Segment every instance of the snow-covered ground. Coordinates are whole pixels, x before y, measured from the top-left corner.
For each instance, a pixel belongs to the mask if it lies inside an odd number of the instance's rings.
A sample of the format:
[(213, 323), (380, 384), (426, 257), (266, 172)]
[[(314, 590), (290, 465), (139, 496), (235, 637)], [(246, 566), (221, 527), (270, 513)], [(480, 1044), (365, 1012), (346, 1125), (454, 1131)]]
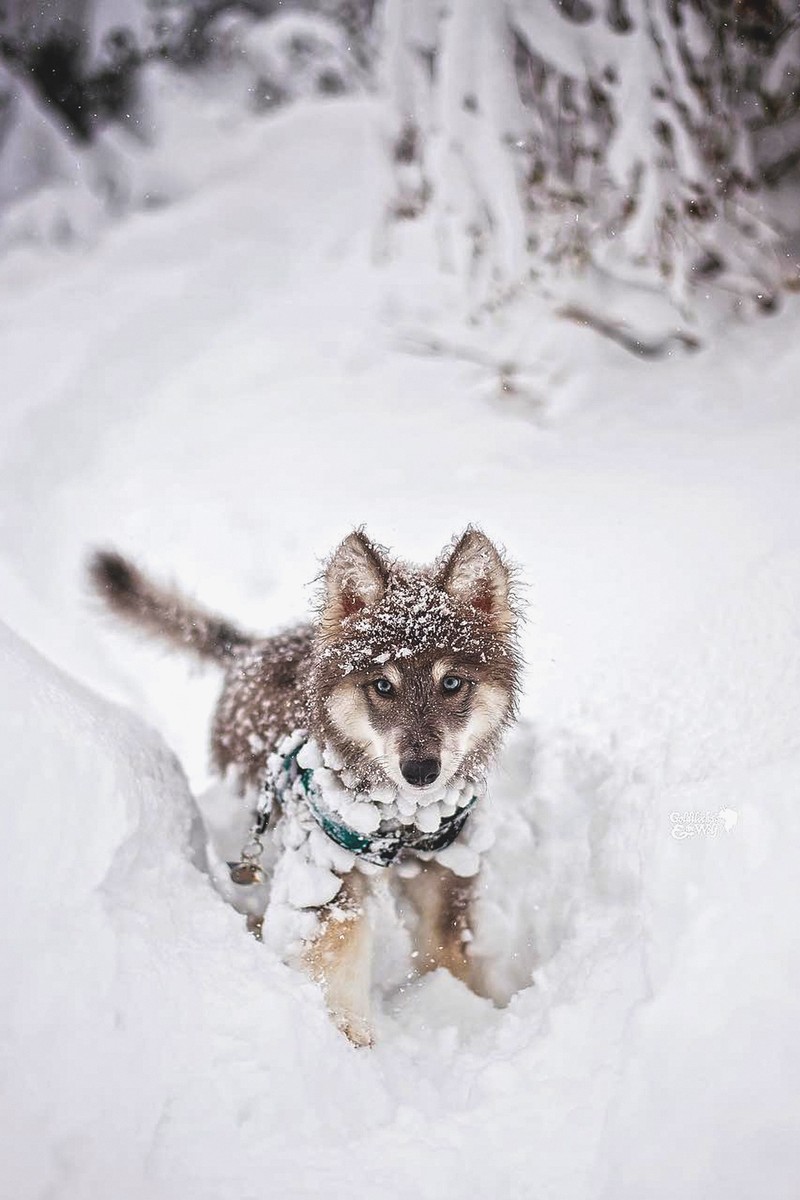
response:
[[(464, 326), (463, 283), (435, 269), (424, 228), (380, 226), (386, 191), (379, 113), (369, 100), (339, 100), (232, 125), (207, 146), (184, 124), (147, 169), (169, 177), (172, 205), (133, 214), (72, 251), (19, 246), (0, 259), (0, 618), (2, 805), (2, 1194), (17, 1199), (114, 1200), (505, 1196), (512, 1200), (727, 1200), (796, 1197), (800, 1175), (800, 952), (796, 850), (800, 833), (800, 315), (796, 304), (757, 324), (720, 327), (707, 349), (650, 364), (562, 319), (532, 296)], [(479, 937), (511, 1002), (495, 1009), (444, 974), (407, 984), (399, 967), (397, 936), (387, 938), (378, 976), (378, 1045), (359, 1053), (332, 1028), (316, 990), (254, 942), (205, 876), (195, 796), (214, 823), (229, 823), (231, 799), (208, 787), (205, 732), (217, 682), (116, 629), (88, 598), (81, 568), (88, 547), (111, 542), (253, 628), (269, 630), (303, 615), (319, 560), (356, 523), (406, 556), (427, 559), (468, 522), (479, 522), (520, 564), (531, 609), (524, 642), (530, 669), (522, 716), (493, 784), (499, 839), (489, 858)], [(499, 377), (513, 361), (516, 391), (503, 391)], [(420, 354), (433, 340), (452, 353)]]

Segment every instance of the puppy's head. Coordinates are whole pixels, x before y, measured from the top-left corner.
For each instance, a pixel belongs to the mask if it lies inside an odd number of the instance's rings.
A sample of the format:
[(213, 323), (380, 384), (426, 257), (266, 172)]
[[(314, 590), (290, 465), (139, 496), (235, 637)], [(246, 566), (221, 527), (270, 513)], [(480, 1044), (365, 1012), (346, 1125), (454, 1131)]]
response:
[(314, 707), (326, 739), (366, 783), (388, 782), (415, 794), (444, 785), (459, 774), (478, 775), (499, 743), (500, 734), (514, 715), (520, 666), (515, 637), (516, 618), (509, 567), (495, 545), (480, 530), (468, 529), (431, 567), (417, 568), (393, 561), (361, 531), (354, 532), (337, 548), (326, 568), (316, 644)]

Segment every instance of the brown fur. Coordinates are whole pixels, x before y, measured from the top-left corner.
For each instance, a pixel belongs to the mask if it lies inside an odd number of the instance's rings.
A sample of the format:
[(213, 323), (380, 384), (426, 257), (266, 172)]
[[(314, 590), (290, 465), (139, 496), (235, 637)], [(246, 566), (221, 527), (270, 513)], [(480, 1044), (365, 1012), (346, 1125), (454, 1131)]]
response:
[[(469, 529), (430, 567), (415, 567), (393, 560), (359, 530), (348, 536), (328, 560), (316, 620), (265, 639), (247, 634), (220, 617), (206, 612), (173, 589), (160, 587), (115, 552), (98, 552), (89, 564), (92, 583), (117, 614), (174, 645), (221, 665), (226, 672), (212, 727), (212, 759), (220, 774), (232, 774), (241, 790), (263, 784), (267, 760), (285, 736), (300, 728), (334, 750), (361, 787), (404, 783), (406, 760), (436, 760), (444, 783), (456, 774), (482, 776), (515, 712), (520, 670), (512, 573), (496, 547), (479, 530)], [(320, 912), (319, 936), (305, 949), (304, 966), (322, 984), (337, 1022), (360, 1045), (368, 1041), (369, 886), (366, 877), (354, 870), (344, 880), (335, 902)], [(475, 989), (482, 991), (468, 949), (471, 884), (432, 863), (403, 886), (417, 913), (421, 970), (444, 966)], [(450, 673), (462, 681), (455, 694), (446, 693), (441, 680)], [(376, 679), (392, 684), (389, 698), (376, 692)]]
[(319, 983), (335, 1022), (354, 1044), (362, 1046), (371, 1044), (372, 1038), (369, 1016), (369, 996), (371, 981), (371, 959), (372, 937), (367, 907), (369, 898), (369, 879), (354, 869), (342, 879), (342, 886), (334, 901), (320, 910), (317, 936), (305, 946), (302, 965), (311, 978)]
[(423, 975), (442, 966), (480, 996), (484, 994), (484, 986), (478, 961), (467, 953), (472, 934), (470, 913), (474, 889), (474, 879), (461, 879), (434, 861), (422, 865), (419, 874), (401, 882), (401, 887), (417, 916), (414, 930), (415, 960), (418, 973)]

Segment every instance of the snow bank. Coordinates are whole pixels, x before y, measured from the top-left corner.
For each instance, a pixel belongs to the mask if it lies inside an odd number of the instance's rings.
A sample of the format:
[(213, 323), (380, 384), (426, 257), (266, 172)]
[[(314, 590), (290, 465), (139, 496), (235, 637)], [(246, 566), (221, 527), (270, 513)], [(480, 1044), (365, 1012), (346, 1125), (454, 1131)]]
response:
[[(182, 772), (159, 738), (134, 719), (76, 685), (3, 627), (0, 631), (0, 683), (3, 709), (2, 758), (4, 769), (2, 974), (4, 1193), (18, 1197), (172, 1197), (191, 1182), (194, 1195), (225, 1196), (226, 1182), (248, 1162), (251, 1142), (260, 1156), (279, 1121), (302, 1108), (303, 1097), (290, 1084), (299, 1062), (327, 1050), (332, 1070), (345, 1055), (312, 988), (304, 989), (242, 932), (241, 920), (219, 901), (195, 863), (194, 808)], [(320, 1115), (334, 1098), (320, 1075)], [(299, 991), (306, 1018), (290, 1015)]]

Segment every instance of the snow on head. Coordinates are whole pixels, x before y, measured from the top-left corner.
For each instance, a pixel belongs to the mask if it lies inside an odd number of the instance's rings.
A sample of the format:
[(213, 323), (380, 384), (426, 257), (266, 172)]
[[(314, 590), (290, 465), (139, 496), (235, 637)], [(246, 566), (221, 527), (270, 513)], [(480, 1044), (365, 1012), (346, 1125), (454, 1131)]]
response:
[(484, 616), (470, 606), (458, 603), (440, 584), (420, 574), (398, 572), (389, 579), (383, 594), (377, 603), (343, 619), (336, 637), (327, 644), (322, 653), (337, 660), (345, 673), (412, 657), (428, 651), (440, 651), (484, 659), (492, 652), (503, 653), (501, 640), (491, 632)]

